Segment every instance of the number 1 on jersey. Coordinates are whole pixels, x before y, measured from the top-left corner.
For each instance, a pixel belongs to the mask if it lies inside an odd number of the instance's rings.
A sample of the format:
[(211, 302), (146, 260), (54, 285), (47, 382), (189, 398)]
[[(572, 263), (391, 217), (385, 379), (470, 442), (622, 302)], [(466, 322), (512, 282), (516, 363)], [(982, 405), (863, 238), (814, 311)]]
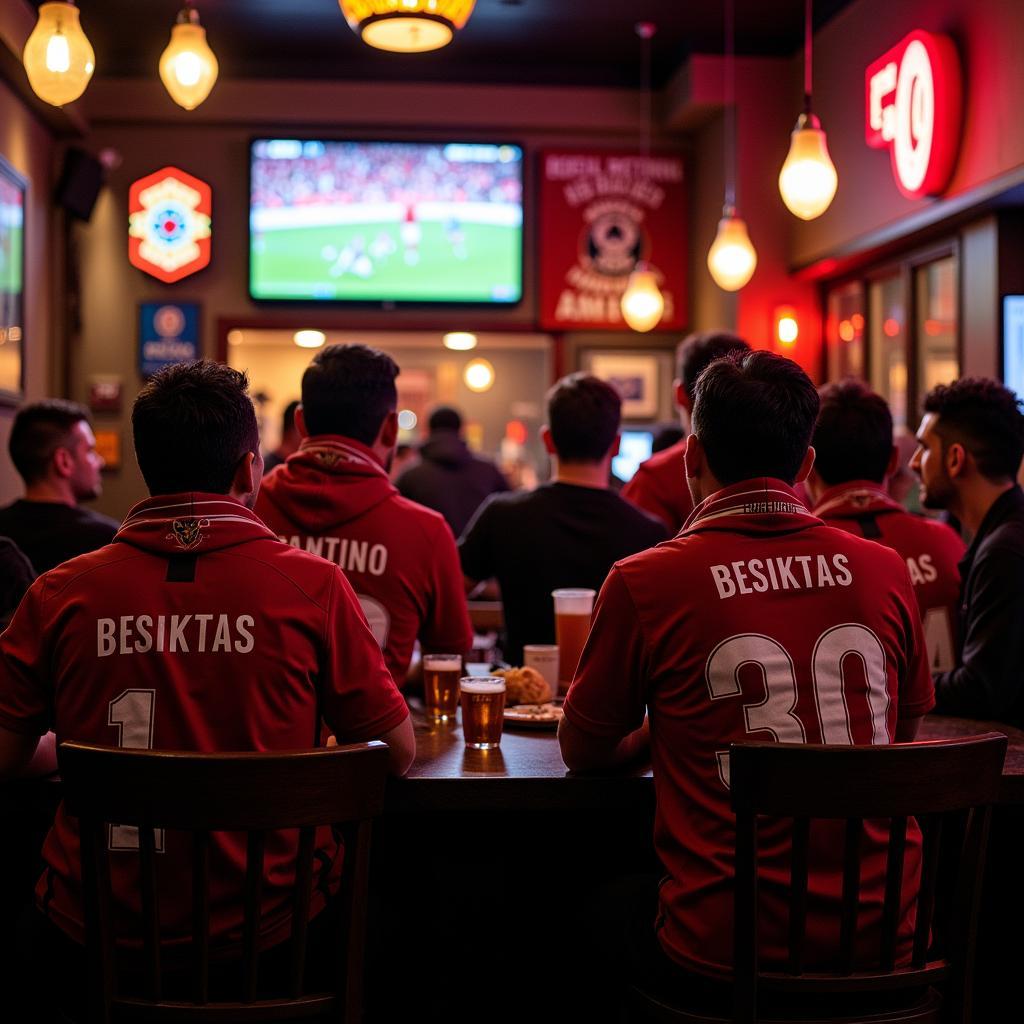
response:
[[(118, 729), (117, 746), (134, 749), (152, 749), (156, 691), (149, 689), (127, 689), (108, 704), (108, 724)], [(111, 824), (109, 828), (108, 850), (139, 850), (138, 828)], [(156, 850), (160, 852), (164, 850), (164, 829), (155, 829), (154, 833)]]

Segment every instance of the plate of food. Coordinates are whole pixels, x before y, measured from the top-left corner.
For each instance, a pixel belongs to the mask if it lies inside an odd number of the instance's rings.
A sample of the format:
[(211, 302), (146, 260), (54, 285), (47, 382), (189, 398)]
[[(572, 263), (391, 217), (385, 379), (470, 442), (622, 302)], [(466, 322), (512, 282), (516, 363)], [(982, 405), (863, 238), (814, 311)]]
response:
[(562, 705), (550, 701), (540, 704), (521, 704), (505, 708), (504, 715), (505, 726), (534, 729), (556, 729), (563, 715)]

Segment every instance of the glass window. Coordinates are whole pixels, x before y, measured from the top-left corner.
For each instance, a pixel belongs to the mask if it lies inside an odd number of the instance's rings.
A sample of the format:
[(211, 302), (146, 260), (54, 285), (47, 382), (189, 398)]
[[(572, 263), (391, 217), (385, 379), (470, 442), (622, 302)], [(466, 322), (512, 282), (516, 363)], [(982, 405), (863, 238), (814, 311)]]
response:
[(908, 411), (908, 342), (901, 275), (896, 274), (870, 282), (868, 295), (870, 315), (869, 325), (871, 381), (872, 387), (889, 402), (895, 428), (906, 427)]
[(950, 383), (959, 377), (959, 361), (957, 341), (958, 321), (957, 278), (955, 257), (948, 256), (915, 269), (916, 332), (918, 385), (917, 392), (922, 399), (928, 390), (941, 383)]
[(852, 282), (830, 290), (827, 301), (828, 309), (826, 329), (829, 379), (836, 380), (848, 377), (864, 378), (864, 350), (865, 323), (864, 310), (864, 291), (860, 282)]

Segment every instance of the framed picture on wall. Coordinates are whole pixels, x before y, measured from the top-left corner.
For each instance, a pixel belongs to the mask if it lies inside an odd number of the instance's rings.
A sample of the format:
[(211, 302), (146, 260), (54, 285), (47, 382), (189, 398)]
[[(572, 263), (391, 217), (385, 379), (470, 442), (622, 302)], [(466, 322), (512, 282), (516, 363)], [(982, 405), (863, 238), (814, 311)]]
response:
[(24, 344), (24, 242), (26, 181), (0, 156), (0, 402), (13, 404), (20, 400), (23, 387), (22, 371)]
[(616, 387), (622, 396), (622, 416), (624, 420), (651, 420), (659, 417), (660, 366), (658, 354), (607, 350), (592, 350), (584, 354), (583, 364), (592, 374)]

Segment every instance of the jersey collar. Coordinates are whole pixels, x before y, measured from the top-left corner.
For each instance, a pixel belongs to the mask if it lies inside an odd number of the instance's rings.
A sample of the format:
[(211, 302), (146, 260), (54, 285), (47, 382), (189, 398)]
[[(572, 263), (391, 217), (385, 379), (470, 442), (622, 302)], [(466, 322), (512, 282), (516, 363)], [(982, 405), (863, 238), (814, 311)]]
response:
[(682, 534), (694, 533), (706, 530), (765, 533), (788, 532), (824, 524), (808, 511), (791, 486), (779, 479), (764, 477), (742, 481), (724, 488), (709, 496), (694, 509), (684, 525)]
[(821, 517), (829, 516), (835, 518), (858, 516), (867, 513), (876, 513), (903, 510), (903, 506), (894, 500), (879, 482), (864, 480), (854, 480), (842, 483), (826, 490), (812, 510), (814, 515)]

